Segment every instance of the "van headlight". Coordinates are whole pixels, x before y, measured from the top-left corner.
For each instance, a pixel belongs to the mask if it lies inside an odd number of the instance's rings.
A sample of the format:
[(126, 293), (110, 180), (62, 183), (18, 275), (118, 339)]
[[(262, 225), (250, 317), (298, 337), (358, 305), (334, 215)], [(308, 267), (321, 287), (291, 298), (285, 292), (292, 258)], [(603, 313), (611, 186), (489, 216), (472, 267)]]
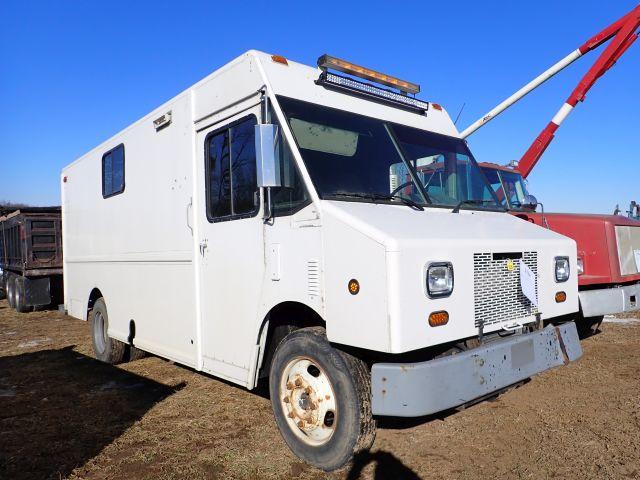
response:
[(449, 262), (435, 262), (428, 265), (426, 277), (426, 285), (428, 297), (437, 298), (449, 296), (452, 292), (454, 283), (453, 265)]
[(556, 282), (564, 282), (568, 280), (570, 276), (570, 265), (568, 257), (555, 257), (555, 276)]

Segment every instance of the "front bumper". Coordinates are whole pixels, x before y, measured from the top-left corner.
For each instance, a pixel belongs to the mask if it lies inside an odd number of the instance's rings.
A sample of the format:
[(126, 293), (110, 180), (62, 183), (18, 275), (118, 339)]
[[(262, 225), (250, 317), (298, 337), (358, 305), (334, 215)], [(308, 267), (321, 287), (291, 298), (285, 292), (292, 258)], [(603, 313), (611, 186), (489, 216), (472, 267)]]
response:
[(579, 358), (582, 353), (575, 324), (571, 322), (556, 327), (550, 326), (538, 331), (497, 340), (480, 347), (457, 354), (424, 362), (403, 364), (399, 363), (375, 363), (372, 368), (372, 410), (375, 415), (410, 417), (427, 415), (465, 404), (557, 366), (566, 364)]
[(592, 317), (604, 315), (636, 311), (640, 310), (640, 283), (630, 285), (592, 290), (584, 290), (579, 292), (579, 297), (581, 309), (584, 317)]

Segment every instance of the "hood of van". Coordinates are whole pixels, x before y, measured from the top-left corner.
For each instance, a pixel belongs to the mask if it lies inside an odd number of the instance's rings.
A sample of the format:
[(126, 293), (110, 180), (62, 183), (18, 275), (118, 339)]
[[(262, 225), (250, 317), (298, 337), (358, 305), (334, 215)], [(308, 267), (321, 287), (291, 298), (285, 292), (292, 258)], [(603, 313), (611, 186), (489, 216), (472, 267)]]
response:
[(506, 213), (462, 209), (457, 213), (451, 213), (452, 209), (430, 208), (421, 211), (402, 205), (377, 204), (360, 202), (323, 201), (323, 214), (328, 215), (345, 224), (350, 226), (375, 241), (385, 246), (386, 250), (390, 252), (427, 243), (453, 242), (459, 246), (463, 245), (476, 246), (489, 240), (493, 248), (513, 248), (519, 245), (525, 246), (533, 243), (546, 245), (573, 241), (557, 233), (529, 222), (525, 222)]

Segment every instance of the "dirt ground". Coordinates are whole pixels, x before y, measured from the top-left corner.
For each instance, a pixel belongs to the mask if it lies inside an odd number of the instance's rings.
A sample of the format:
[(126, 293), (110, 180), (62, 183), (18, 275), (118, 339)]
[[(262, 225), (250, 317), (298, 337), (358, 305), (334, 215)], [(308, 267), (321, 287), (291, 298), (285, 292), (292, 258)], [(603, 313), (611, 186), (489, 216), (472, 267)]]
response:
[(583, 341), (584, 357), (574, 364), (542, 374), (520, 388), (460, 412), (414, 420), (382, 419), (373, 450), (342, 470), (328, 475), (303, 463), (290, 453), (276, 429), (266, 392), (251, 392), (152, 356), (113, 368), (93, 359), (87, 324), (56, 312), (14, 313), (3, 300), (0, 304), (0, 479), (70, 478), (75, 479), (201, 479), (357, 479), (598, 478), (640, 478), (640, 322), (632, 318), (603, 325), (602, 332)]

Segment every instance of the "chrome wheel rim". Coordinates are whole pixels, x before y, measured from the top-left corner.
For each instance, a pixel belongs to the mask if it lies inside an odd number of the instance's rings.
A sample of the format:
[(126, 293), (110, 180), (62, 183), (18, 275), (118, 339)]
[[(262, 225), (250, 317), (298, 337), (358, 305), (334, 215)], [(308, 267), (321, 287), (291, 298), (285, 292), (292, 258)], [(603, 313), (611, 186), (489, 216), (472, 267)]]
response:
[(310, 358), (299, 357), (290, 361), (284, 369), (280, 382), (280, 403), (289, 427), (299, 439), (308, 444), (316, 446), (324, 444), (333, 436), (337, 423), (337, 405), (333, 388), (329, 378), (320, 366)]

